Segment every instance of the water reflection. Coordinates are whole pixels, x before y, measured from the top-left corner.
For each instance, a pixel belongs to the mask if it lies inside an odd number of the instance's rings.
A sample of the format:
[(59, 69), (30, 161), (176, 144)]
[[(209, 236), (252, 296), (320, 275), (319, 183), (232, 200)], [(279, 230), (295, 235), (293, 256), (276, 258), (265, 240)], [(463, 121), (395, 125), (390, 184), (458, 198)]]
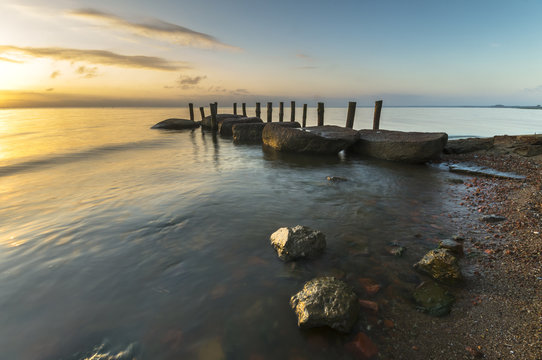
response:
[[(388, 300), (409, 303), (404, 295), (418, 281), (410, 266), (435, 239), (453, 233), (453, 226), (447, 222), (447, 172), (431, 167), (393, 164), (345, 156), (323, 157), (270, 153), (257, 146), (234, 146), (231, 142), (205, 131), (164, 132), (147, 130), (155, 115), (151, 112), (109, 112), (87, 113), (73, 111), (66, 121), (78, 116), (82, 131), (95, 132), (78, 150), (61, 151), (57, 148), (44, 148), (40, 158), (52, 161), (3, 175), (0, 197), (0, 308), (0, 348), (5, 359), (60, 359), (85, 358), (95, 353), (116, 355), (137, 343), (137, 358), (164, 359), (187, 358), (254, 358), (273, 359), (300, 356), (314, 359), (349, 358), (343, 347), (352, 337), (319, 330), (300, 331), (287, 301), (313, 276), (333, 274), (353, 285), (359, 297), (366, 297), (358, 279), (371, 278), (382, 286), (374, 301)], [(279, 227), (299, 224), (322, 230), (328, 237), (328, 248), (322, 257), (314, 261), (280, 262), (269, 243), (269, 235)], [(399, 242), (408, 248), (402, 259), (393, 258), (386, 249), (390, 242)], [(361, 316), (356, 329), (366, 328), (371, 319)], [(345, 183), (330, 183), (326, 176), (346, 177)], [(65, 161), (57, 154), (69, 154), (78, 161)], [(73, 136), (68, 128), (57, 136)], [(124, 125), (130, 135), (120, 139)], [(22, 162), (18, 156), (5, 166)]]

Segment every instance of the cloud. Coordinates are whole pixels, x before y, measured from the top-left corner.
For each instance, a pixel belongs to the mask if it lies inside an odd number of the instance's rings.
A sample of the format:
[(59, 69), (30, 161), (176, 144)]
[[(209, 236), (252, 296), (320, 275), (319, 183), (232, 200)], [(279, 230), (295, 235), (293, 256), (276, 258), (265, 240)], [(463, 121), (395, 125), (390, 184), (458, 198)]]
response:
[(21, 61), (19, 61), (3, 57), (0, 57), (0, 61), (2, 61), (14, 63), (24, 63)]
[(539, 86), (532, 88), (528, 88), (524, 89), (525, 92), (536, 93), (542, 92), (542, 85), (539, 85)]
[(308, 65), (306, 66), (302, 66), (296, 67), (296, 69), (301, 70), (308, 70), (315, 69), (318, 67), (316, 66), (312, 66)]
[(182, 69), (187, 69), (191, 67), (185, 62), (173, 62), (159, 57), (139, 56), (131, 56), (119, 54), (104, 50), (85, 50), (77, 49), (52, 47), (48, 48), (22, 47), (4, 45), (0, 47), (0, 54), (15, 53), (37, 58), (47, 58), (55, 60), (64, 60), (74, 62), (82, 62), (128, 68), (137, 68), (168, 71), (176, 71)]
[(61, 75), (60, 71), (55, 71), (51, 73), (50, 78), (53, 79), (54, 79)]
[(240, 51), (241, 49), (237, 47), (223, 43), (214, 37), (210, 35), (192, 30), (191, 29), (157, 19), (152, 19), (145, 23), (136, 23), (115, 15), (90, 8), (74, 10), (67, 13), (69, 16), (79, 18), (87, 21), (104, 23), (114, 28), (122, 30), (138, 36), (165, 41), (174, 44), (198, 48), (211, 49), (222, 49), (234, 51)]
[(312, 59), (312, 57), (306, 54), (300, 53), (299, 53), (295, 55), (297, 56), (295, 57), (302, 59)]
[(49, 88), (44, 91), (50, 92), (54, 91), (54, 88)]
[(235, 89), (230, 91), (230, 94), (235, 95), (247, 95), (251, 93), (246, 89)]
[(206, 76), (197, 76), (193, 77), (185, 76), (181, 75), (177, 81), (178, 84), (181, 85), (189, 85), (193, 86), (197, 85), (202, 81), (208, 77)]
[(76, 73), (80, 75), (85, 78), (92, 78), (98, 76), (97, 73), (98, 68), (96, 67), (91, 67), (81, 66), (77, 68)]

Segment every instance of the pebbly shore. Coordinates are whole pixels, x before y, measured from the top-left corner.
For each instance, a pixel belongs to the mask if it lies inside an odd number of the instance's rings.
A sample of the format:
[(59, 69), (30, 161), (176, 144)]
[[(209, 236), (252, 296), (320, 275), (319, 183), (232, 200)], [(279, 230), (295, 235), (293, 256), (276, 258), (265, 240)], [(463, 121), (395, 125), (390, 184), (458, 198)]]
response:
[[(466, 279), (464, 287), (456, 293), (457, 301), (449, 316), (437, 319), (421, 314), (412, 313), (408, 316), (401, 316), (408, 312), (400, 307), (390, 308), (391, 314), (396, 320), (392, 329), (386, 333), (388, 347), (380, 348), (380, 359), (515, 359), (542, 360), (542, 155), (530, 150), (538, 145), (539, 136), (522, 137), (509, 137), (503, 142), (501, 137), (472, 141), (476, 145), (465, 152), (449, 151), (441, 160), (444, 165), (467, 163), (508, 173), (523, 175), (525, 179), (510, 179), (487, 176), (466, 176), (463, 180), (449, 185), (456, 194), (461, 212), (450, 215), (450, 221), (454, 222), (458, 233), (465, 238), (464, 244), (465, 256), (462, 260), (462, 268)], [(491, 221), (490, 215), (500, 221)]]

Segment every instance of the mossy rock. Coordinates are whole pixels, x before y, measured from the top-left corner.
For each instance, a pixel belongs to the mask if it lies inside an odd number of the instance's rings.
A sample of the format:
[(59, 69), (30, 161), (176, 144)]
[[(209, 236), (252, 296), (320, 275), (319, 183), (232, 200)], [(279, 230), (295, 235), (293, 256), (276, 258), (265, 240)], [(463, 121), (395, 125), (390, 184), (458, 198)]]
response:
[(444, 316), (450, 313), (452, 306), (455, 301), (455, 297), (436, 283), (432, 281), (424, 282), (414, 290), (413, 296), (418, 309), (429, 314), (430, 315), (439, 317)]
[(428, 252), (419, 262), (414, 265), (414, 268), (421, 272), (425, 273), (434, 279), (440, 282), (453, 285), (459, 283), (463, 280), (463, 277), (459, 267), (458, 260), (448, 249), (436, 249)]

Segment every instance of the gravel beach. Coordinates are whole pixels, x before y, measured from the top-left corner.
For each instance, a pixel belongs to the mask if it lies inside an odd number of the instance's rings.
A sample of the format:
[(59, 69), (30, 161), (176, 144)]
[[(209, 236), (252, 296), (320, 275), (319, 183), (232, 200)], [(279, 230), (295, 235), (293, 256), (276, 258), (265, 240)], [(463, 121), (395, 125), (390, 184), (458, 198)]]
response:
[[(451, 222), (455, 224), (458, 235), (464, 238), (465, 255), (460, 262), (465, 281), (462, 287), (454, 291), (456, 302), (449, 316), (438, 318), (410, 311), (404, 305), (398, 304), (388, 307), (389, 315), (394, 321), (394, 326), (381, 336), (387, 338), (387, 346), (381, 347), (379, 357), (383, 359), (525, 359), (542, 360), (542, 155), (526, 156), (508, 141), (506, 146), (482, 146), (474, 151), (444, 155), (441, 160), (443, 166), (458, 164), (469, 164), (522, 175), (525, 179), (510, 179), (479, 175), (465, 175), (463, 179), (450, 184), (451, 192), (455, 194), (460, 209), (449, 215)], [(514, 138), (515, 146), (522, 142), (532, 144), (534, 140), (530, 137), (517, 142)]]

